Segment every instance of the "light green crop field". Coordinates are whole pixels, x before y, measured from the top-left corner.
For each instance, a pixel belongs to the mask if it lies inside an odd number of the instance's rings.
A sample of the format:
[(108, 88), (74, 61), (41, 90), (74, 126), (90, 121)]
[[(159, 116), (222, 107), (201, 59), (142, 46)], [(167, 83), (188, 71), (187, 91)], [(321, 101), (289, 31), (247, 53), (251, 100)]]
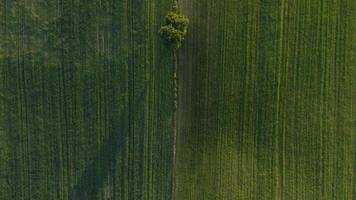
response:
[(356, 200), (356, 0), (335, 0), (325, 1), (303, 0), (294, 1), (286, 0), (218, 0), (181, 0), (182, 12), (190, 17), (190, 29), (188, 37), (180, 54), (180, 94), (179, 125), (177, 151), (177, 186), (175, 190), (177, 200), (313, 200)]
[[(172, 0), (0, 0), (0, 200), (308, 200), (356, 200), (356, 0), (179, 0), (181, 13), (190, 17), (190, 23), (187, 38), (178, 52), (179, 62), (178, 138), (176, 146), (172, 137), (173, 101), (173, 52), (164, 47), (157, 31), (164, 22), (164, 16), (171, 8)], [(177, 156), (174, 162), (173, 151)]]
[(127, 200), (138, 199), (166, 200), (171, 198), (171, 160), (172, 148), (170, 132), (171, 116), (171, 78), (172, 60), (171, 53), (166, 51), (159, 40), (157, 32), (165, 14), (170, 7), (170, 1), (110, 0), (0, 0), (0, 173), (0, 200), (72, 200), (117, 199)]

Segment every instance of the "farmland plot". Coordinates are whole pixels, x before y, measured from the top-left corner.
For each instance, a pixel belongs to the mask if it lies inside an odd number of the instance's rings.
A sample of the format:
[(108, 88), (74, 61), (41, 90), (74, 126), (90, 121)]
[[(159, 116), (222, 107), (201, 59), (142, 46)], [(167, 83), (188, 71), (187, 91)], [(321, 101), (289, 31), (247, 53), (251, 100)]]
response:
[(283, 0), (275, 1), (189, 0), (181, 0), (181, 11), (190, 17), (190, 29), (187, 40), (180, 53), (180, 88), (176, 177), (175, 199), (180, 200), (217, 199), (245, 199), (268, 200), (275, 199), (298, 200), (325, 200), (356, 199), (356, 59), (356, 19), (355, 0), (312, 1), (308, 0), (294, 1)]
[(171, 76), (172, 56), (160, 44), (157, 31), (165, 13), (170, 7), (171, 1), (155, 1), (123, 0), (118, 1), (100, 0), (78, 1), (61, 0), (57, 1), (33, 0), (0, 0), (0, 191), (0, 200), (29, 199), (33, 200), (98, 199), (170, 199), (171, 191), (171, 163), (172, 146), (170, 137), (171, 111)]
[(56, 1), (34, 0), (0, 0), (0, 200), (26, 199), (41, 200), (91, 199), (154, 200), (246, 199), (265, 200), (276, 199), (297, 200), (351, 200), (356, 198), (356, 37), (356, 2), (348, 0), (313, 1), (263, 0), (236, 1), (230, 0), (180, 0), (182, 13), (190, 17), (188, 38), (179, 54), (179, 90), (177, 159), (172, 167), (172, 77), (172, 53), (162, 46), (157, 31), (173, 1), (105, 0), (60, 0)]

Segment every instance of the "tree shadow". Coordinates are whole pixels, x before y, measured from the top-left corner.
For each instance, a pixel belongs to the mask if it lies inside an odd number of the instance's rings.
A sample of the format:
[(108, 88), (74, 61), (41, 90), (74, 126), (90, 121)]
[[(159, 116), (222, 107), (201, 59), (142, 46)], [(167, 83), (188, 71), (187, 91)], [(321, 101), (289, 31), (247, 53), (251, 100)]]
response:
[(117, 133), (112, 133), (107, 137), (105, 142), (101, 146), (99, 151), (95, 157), (86, 167), (83, 173), (80, 177), (77, 182), (71, 190), (69, 194), (69, 200), (92, 200), (97, 198), (97, 195), (109, 174), (113, 171), (115, 163), (115, 159), (117, 155), (120, 150), (120, 132), (115, 132)]

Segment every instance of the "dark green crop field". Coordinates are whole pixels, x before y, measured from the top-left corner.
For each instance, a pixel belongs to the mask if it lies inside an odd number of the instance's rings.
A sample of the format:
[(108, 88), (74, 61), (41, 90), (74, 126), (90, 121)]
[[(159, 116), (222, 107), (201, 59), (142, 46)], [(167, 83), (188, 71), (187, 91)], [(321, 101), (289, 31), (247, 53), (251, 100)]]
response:
[(356, 1), (346, 0), (315, 1), (311, 0), (251, 0), (247, 1), (219, 0), (181, 0), (182, 12), (189, 16), (191, 22), (189, 35), (180, 54), (180, 95), (179, 124), (177, 152), (177, 175), (176, 200), (214, 199), (223, 200), (356, 200)]
[(170, 139), (171, 109), (171, 54), (164, 49), (159, 40), (157, 31), (166, 12), (170, 7), (170, 2), (166, 1), (112, 0), (60, 0), (56, 1), (40, 0), (0, 0), (0, 7), (0, 174), (0, 200), (50, 200), (81, 199), (85, 200), (104, 199), (120, 199), (124, 200), (141, 199), (163, 200), (170, 199), (171, 192), (171, 155), (172, 151)]
[[(0, 0), (0, 200), (356, 200), (356, 0), (179, 0), (181, 12), (189, 17), (190, 21), (187, 37), (178, 53), (178, 70), (179, 86), (178, 111), (174, 110), (173, 52), (164, 46), (158, 31), (172, 5), (172, 0)], [(177, 124), (177, 144), (172, 136), (173, 124)]]

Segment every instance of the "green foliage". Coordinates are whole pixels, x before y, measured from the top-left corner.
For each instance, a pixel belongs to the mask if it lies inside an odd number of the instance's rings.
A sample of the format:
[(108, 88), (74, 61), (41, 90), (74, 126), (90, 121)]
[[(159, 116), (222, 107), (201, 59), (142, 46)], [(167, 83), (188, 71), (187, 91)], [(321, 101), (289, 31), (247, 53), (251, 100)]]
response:
[(165, 41), (168, 46), (173, 48), (174, 49), (178, 49), (181, 45), (185, 38), (187, 31), (188, 26), (189, 24), (189, 20), (187, 16), (181, 15), (176, 12), (175, 12), (170, 11), (166, 16), (165, 21), (165, 25), (161, 26), (159, 32), (161, 36)]

